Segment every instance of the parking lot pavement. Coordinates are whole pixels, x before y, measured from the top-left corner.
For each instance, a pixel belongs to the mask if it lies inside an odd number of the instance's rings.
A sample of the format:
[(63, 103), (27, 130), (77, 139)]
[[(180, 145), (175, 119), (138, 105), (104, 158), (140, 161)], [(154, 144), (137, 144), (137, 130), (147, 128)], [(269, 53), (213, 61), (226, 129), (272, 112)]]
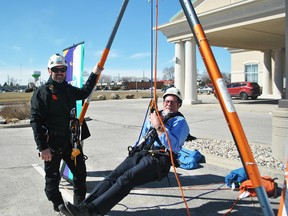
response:
[[(0, 128), (1, 141), (0, 145), (2, 153), (0, 159), (0, 189), (1, 193), (0, 200), (0, 216), (19, 215), (23, 216), (55, 215), (52, 210), (52, 205), (48, 202), (44, 192), (44, 178), (36, 167), (41, 170), (43, 163), (38, 157), (32, 134), (32, 129), (28, 127), (22, 128)], [(91, 103), (86, 115), (92, 119), (87, 122), (92, 136), (84, 141), (84, 152), (88, 156), (87, 165), (88, 176), (87, 180), (88, 192), (127, 156), (127, 146), (133, 145), (138, 138), (149, 100), (141, 99), (137, 100), (101, 101)], [(191, 215), (224, 215), (233, 204), (240, 192), (231, 190), (224, 184), (224, 177), (233, 169), (221, 165), (222, 158), (213, 162), (202, 164), (201, 168), (190, 170), (177, 169), (178, 174)], [(133, 215), (164, 216), (187, 215), (186, 209), (172, 169), (169, 174), (169, 181), (165, 178), (159, 182), (155, 182), (135, 188), (130, 194), (117, 205), (112, 210), (108, 215), (126, 216)], [(182, 111), (187, 116), (189, 124), (194, 135), (209, 138), (222, 137), (228, 139), (230, 134), (225, 132), (228, 129), (216, 103), (209, 103), (196, 106), (183, 106)], [(262, 211), (256, 197), (252, 199), (247, 198), (238, 202), (231, 215), (262, 215)], [(253, 118), (261, 118), (254, 113), (255, 105), (243, 113), (239, 111), (240, 115), (244, 117), (243, 126), (248, 128), (260, 129), (253, 126)], [(71, 186), (64, 181), (61, 188), (66, 191), (65, 197), (68, 198), (72, 196)], [(276, 215), (279, 204), (279, 197), (275, 199), (268, 199)], [(261, 108), (262, 117), (268, 120), (272, 117), (267, 113), (272, 107)], [(212, 121), (218, 127), (222, 127), (222, 132), (219, 128), (219, 134), (212, 132), (216, 129), (210, 126)], [(269, 127), (265, 127), (263, 133), (267, 136)], [(255, 137), (255, 142), (261, 142), (261, 140)], [(239, 110), (243, 108), (240, 103), (239, 105)], [(266, 145), (272, 144), (265, 140)], [(232, 164), (230, 160), (225, 163)], [(282, 179), (278, 181), (282, 184)], [(161, 105), (159, 100), (159, 109)], [(249, 119), (245, 117), (250, 115)]]

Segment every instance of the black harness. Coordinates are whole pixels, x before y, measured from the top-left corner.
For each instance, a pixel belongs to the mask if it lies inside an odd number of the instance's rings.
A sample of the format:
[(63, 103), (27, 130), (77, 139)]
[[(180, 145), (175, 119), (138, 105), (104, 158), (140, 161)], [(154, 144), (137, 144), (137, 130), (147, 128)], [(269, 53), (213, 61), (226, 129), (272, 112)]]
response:
[[(161, 142), (158, 136), (158, 134), (155, 128), (154, 127), (150, 127), (148, 131), (144, 137), (144, 139), (140, 144), (133, 146), (135, 147), (129, 146), (128, 149), (128, 154), (129, 156), (133, 156), (136, 152), (144, 151), (151, 154), (157, 154), (168, 155), (169, 157), (169, 153), (166, 148)], [(174, 113), (168, 114), (164, 117), (163, 121), (164, 125), (166, 124), (168, 120), (177, 116), (181, 116), (184, 118), (183, 114), (179, 112)], [(190, 135), (190, 133), (189, 133), (186, 139), (186, 141), (191, 141), (196, 139), (196, 137)], [(155, 149), (155, 148), (153, 145), (156, 140), (159, 143), (160, 147)], [(164, 111), (160, 111), (160, 115), (162, 112)]]

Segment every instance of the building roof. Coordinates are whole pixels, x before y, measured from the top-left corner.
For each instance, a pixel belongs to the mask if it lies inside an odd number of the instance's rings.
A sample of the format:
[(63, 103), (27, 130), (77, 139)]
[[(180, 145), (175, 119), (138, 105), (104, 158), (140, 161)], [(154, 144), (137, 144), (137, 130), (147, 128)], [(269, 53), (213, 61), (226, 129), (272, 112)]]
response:
[[(223, 47), (264, 51), (262, 50), (285, 48), (285, 0), (228, 0), (196, 0), (193, 5), (202, 26), (211, 46), (218, 46)], [(157, 27), (167, 38), (168, 42), (175, 42), (178, 40), (185, 39), (193, 37), (190, 27), (182, 10), (181, 10), (166, 23)]]

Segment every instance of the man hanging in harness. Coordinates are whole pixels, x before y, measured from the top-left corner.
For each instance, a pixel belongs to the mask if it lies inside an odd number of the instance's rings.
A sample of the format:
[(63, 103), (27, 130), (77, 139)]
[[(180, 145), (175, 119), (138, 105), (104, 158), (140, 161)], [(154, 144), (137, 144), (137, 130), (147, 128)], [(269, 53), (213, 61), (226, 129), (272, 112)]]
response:
[(173, 87), (166, 90), (163, 96), (163, 109), (160, 113), (171, 144), (171, 149), (170, 149), (167, 138), (159, 118), (155, 112), (151, 113), (148, 121), (146, 121), (141, 135), (142, 135), (143, 140), (139, 145), (129, 148), (129, 156), (101, 182), (96, 186), (88, 197), (79, 205), (74, 205), (68, 202), (59, 206), (60, 211), (66, 215), (73, 216), (105, 215), (135, 187), (150, 182), (160, 180), (167, 176), (169, 172), (172, 163), (170, 159), (169, 152), (171, 151), (175, 158), (178, 153), (181, 149), (189, 133), (189, 127), (184, 117), (178, 111), (182, 104), (182, 99), (180, 91), (176, 88)]

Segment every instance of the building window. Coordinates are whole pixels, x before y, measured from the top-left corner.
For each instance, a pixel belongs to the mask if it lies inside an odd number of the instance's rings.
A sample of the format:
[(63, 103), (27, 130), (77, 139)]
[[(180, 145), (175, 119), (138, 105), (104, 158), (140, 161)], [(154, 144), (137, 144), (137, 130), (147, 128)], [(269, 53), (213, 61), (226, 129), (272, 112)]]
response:
[(258, 82), (258, 64), (245, 64), (245, 81), (248, 82)]

